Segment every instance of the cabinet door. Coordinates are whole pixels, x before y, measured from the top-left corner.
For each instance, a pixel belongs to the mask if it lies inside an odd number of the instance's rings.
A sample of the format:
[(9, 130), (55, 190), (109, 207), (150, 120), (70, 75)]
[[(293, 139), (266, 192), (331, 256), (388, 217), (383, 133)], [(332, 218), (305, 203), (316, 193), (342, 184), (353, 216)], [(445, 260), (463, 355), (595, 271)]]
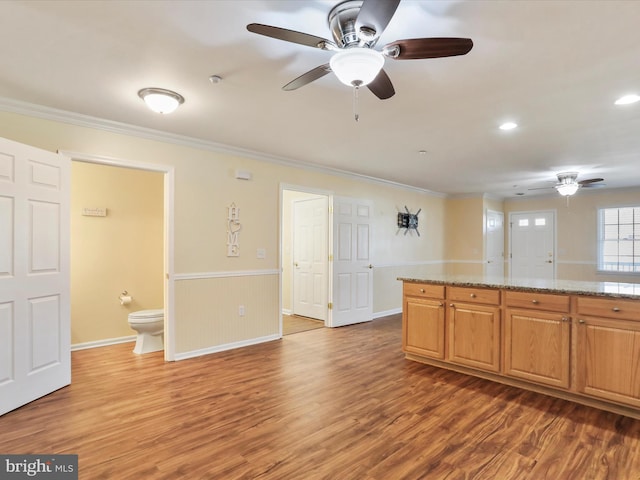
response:
[(444, 360), (444, 328), (445, 324), (444, 307), (442, 300), (434, 300), (412, 297), (405, 297), (403, 313), (403, 345), (404, 351)]
[(570, 376), (570, 318), (564, 314), (527, 310), (507, 309), (505, 313), (505, 334), (504, 341), (505, 363), (505, 374), (515, 377), (557, 387), (568, 388)]
[(448, 333), (449, 349), (448, 361), (493, 372), (499, 372), (500, 368), (500, 312), (499, 307), (457, 303), (450, 303), (448, 314)]
[(578, 321), (577, 362), (579, 391), (592, 396), (630, 405), (640, 407), (640, 322), (588, 317), (581, 317)]

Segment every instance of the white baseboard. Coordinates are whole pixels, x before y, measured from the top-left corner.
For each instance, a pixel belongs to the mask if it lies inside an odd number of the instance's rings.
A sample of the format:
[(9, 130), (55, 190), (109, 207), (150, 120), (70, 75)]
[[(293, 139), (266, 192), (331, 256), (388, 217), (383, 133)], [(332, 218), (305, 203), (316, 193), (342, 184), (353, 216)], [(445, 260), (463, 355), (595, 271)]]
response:
[(193, 351), (175, 354), (175, 360), (178, 361), (224, 351), (243, 347), (267, 342), (281, 339), (281, 335), (270, 335), (268, 336), (260, 337), (242, 341), (221, 345), (206, 348)]
[(136, 341), (136, 335), (132, 335), (130, 336), (120, 337), (100, 340), (75, 344), (71, 344), (71, 351), (81, 350), (106, 346)]
[(376, 319), (387, 316), (402, 313), (402, 309), (401, 307), (389, 310), (386, 311), (376, 312), (373, 315), (373, 319)]
[(293, 311), (289, 309), (282, 309), (282, 315), (293, 315)]

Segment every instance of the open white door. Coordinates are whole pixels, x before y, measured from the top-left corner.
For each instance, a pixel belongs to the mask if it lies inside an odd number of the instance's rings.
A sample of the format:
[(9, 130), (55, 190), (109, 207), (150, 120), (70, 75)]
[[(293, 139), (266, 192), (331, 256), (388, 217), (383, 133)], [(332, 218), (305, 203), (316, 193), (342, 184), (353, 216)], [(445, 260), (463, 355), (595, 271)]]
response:
[(293, 242), (293, 310), (294, 314), (326, 321), (327, 317), (328, 300), (328, 199), (325, 195), (320, 197), (295, 200), (293, 206), (294, 237)]
[(368, 202), (355, 199), (334, 197), (333, 206), (333, 242), (332, 305), (330, 326), (335, 327), (358, 323), (372, 320), (373, 314), (373, 280), (372, 261), (370, 256), (371, 248), (371, 234), (372, 206)]
[(70, 177), (70, 158), (0, 138), (0, 415), (19, 407), (69, 384), (71, 380), (70, 341), (69, 219)]

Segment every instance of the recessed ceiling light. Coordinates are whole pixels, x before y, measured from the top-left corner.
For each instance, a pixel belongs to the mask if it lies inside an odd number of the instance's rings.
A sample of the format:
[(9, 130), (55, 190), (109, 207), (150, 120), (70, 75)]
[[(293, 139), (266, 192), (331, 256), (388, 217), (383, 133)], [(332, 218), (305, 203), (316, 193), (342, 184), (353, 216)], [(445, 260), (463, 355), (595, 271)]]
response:
[(427, 151), (425, 150), (420, 150), (417, 152), (421, 155), (426, 155), (427, 153)]
[(615, 103), (617, 105), (625, 105), (635, 103), (639, 101), (640, 101), (640, 96), (635, 94), (630, 94), (622, 97), (616, 100)]
[(506, 122), (502, 124), (498, 127), (502, 130), (511, 130), (517, 128), (518, 125), (516, 123), (512, 122)]

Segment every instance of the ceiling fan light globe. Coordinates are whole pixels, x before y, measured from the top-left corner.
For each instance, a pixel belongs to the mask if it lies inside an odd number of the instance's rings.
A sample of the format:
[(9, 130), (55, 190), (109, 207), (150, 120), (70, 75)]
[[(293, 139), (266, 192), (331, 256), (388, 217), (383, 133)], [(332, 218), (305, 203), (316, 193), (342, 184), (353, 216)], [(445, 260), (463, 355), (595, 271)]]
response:
[(560, 195), (565, 196), (570, 196), (576, 193), (579, 188), (579, 184), (577, 183), (564, 183), (559, 185), (558, 186), (557, 184), (556, 189)]
[(330, 66), (333, 71), (341, 82), (349, 86), (363, 86), (368, 84), (374, 80), (384, 65), (384, 57), (380, 52), (368, 48), (354, 47), (348, 49), (342, 50), (334, 54), (330, 60)]

